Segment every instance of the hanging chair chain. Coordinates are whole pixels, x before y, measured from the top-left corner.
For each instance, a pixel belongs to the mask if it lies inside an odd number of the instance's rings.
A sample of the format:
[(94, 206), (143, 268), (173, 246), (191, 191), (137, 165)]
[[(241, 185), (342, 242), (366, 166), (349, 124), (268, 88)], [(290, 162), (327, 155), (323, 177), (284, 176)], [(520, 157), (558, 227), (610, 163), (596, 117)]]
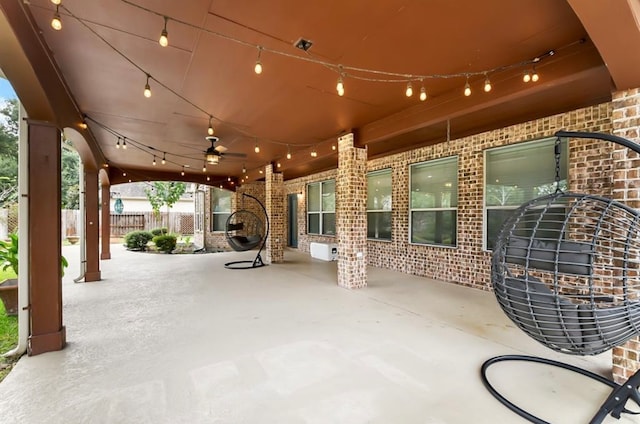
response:
[(561, 149), (561, 141), (560, 137), (556, 137), (554, 148), (555, 164), (555, 173), (556, 193), (560, 193), (563, 191), (560, 187), (561, 180), (560, 171)]

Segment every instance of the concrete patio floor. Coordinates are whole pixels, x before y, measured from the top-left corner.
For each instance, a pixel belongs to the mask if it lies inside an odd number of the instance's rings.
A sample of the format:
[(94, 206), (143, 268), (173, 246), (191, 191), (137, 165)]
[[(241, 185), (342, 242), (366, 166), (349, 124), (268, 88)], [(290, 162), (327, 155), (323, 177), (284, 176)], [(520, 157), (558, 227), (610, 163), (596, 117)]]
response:
[[(229, 253), (194, 255), (166, 255), (129, 252), (113, 244), (112, 260), (101, 262), (103, 282), (73, 284), (71, 280), (78, 272), (70, 268), (64, 282), (64, 317), (69, 345), (62, 351), (22, 358), (0, 387), (0, 423), (372, 423), (526, 423), (495, 400), (482, 385), (478, 372), (484, 360), (501, 354), (532, 354), (565, 361), (605, 375), (610, 367), (610, 354), (587, 358), (560, 356), (527, 338), (508, 321), (490, 293), (380, 269), (370, 269), (367, 289), (348, 291), (336, 286), (336, 264), (310, 259), (308, 255), (287, 250), (284, 263), (247, 271), (223, 269), (223, 262), (251, 257), (251, 253)], [(500, 390), (529, 411), (553, 423), (587, 423), (609, 392), (605, 386), (574, 374), (540, 365), (503, 363), (491, 370), (490, 378)], [(78, 247), (66, 247), (64, 253), (73, 262)], [(619, 421), (609, 417), (606, 422), (636, 422), (629, 417)]]

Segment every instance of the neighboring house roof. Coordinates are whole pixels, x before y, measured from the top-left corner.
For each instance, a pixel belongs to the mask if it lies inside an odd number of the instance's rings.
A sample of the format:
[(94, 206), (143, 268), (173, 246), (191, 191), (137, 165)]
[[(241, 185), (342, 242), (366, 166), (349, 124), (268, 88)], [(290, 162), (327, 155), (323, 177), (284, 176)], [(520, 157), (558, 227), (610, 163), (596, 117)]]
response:
[[(141, 198), (146, 199), (145, 189), (152, 188), (152, 184), (145, 182), (138, 182), (132, 183), (119, 184), (115, 186), (111, 187), (112, 198)], [(193, 198), (193, 193), (189, 189), (189, 184), (187, 190), (180, 198), (182, 200), (189, 200)]]

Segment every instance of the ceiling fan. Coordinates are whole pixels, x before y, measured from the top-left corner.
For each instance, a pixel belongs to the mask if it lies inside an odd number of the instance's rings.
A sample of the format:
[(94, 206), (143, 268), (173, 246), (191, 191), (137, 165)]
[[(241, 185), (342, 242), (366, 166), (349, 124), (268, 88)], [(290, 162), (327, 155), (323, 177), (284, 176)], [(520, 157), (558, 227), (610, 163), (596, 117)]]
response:
[(221, 145), (216, 146), (215, 143), (219, 141), (219, 138), (215, 136), (206, 136), (205, 139), (211, 142), (211, 147), (208, 148), (205, 153), (205, 158), (207, 163), (215, 165), (218, 164), (220, 159), (226, 156), (233, 157), (245, 158), (247, 154), (241, 153), (233, 153), (227, 152), (227, 148)]

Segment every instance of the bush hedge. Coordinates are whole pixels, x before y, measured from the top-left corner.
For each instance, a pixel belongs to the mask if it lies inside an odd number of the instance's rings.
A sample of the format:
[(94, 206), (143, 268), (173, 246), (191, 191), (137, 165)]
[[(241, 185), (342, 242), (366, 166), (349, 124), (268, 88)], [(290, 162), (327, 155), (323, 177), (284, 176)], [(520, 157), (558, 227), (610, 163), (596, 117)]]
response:
[(132, 250), (140, 250), (145, 251), (146, 249), (147, 243), (153, 239), (152, 233), (147, 231), (133, 231), (125, 235), (124, 242), (127, 249)]
[(165, 235), (168, 234), (168, 228), (164, 227), (160, 227), (162, 228), (155, 228), (151, 230), (152, 235), (155, 236)]
[(174, 235), (167, 234), (163, 235), (158, 235), (153, 237), (153, 241), (156, 246), (157, 250), (167, 253), (171, 253), (176, 247), (177, 241), (177, 237)]

